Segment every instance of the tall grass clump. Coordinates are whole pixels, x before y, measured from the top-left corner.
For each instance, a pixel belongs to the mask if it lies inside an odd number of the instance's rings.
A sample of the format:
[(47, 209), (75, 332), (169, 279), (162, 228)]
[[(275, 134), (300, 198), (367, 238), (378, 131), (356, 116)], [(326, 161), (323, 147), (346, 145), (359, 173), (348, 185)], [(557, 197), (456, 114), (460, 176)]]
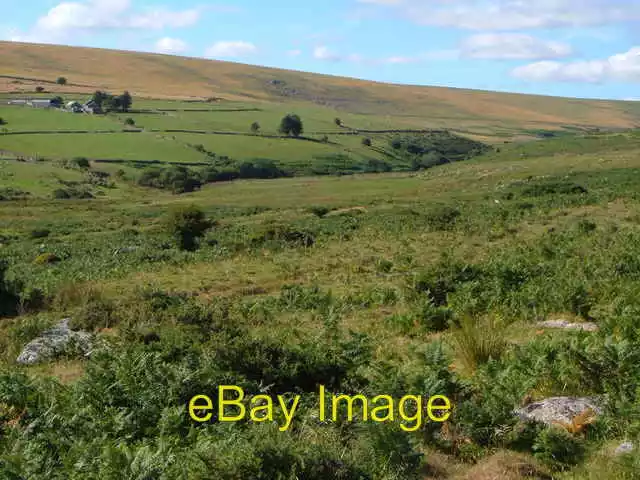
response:
[(478, 367), (492, 359), (497, 361), (506, 350), (507, 345), (504, 335), (504, 329), (493, 317), (488, 317), (481, 319), (475, 319), (471, 316), (465, 315), (459, 321), (452, 331), (452, 343), (458, 359), (464, 368), (469, 372), (474, 372)]

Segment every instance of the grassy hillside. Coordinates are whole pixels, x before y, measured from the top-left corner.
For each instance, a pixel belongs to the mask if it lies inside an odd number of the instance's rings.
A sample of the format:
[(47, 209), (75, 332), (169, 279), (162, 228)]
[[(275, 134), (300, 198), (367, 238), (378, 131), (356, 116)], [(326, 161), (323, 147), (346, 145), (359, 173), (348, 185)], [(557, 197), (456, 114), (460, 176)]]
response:
[[(612, 451), (624, 440), (638, 441), (638, 296), (640, 135), (600, 135), (507, 146), (502, 151), (423, 172), (247, 181), (210, 185), (197, 192), (180, 195), (138, 187), (112, 165), (93, 165), (88, 171), (55, 163), (0, 161), (0, 186), (33, 191), (30, 199), (0, 201), (0, 255), (5, 263), (0, 344), (0, 474), (8, 478), (134, 478), (199, 478), (412, 479), (545, 478), (609, 480), (636, 477), (638, 453), (614, 458)], [(347, 394), (447, 394), (456, 408), (446, 426), (429, 422), (413, 433), (401, 431), (395, 423), (318, 422), (314, 407), (319, 382)], [(191, 394), (209, 393), (219, 384), (241, 384), (247, 392), (298, 393), (304, 399), (289, 431), (281, 433), (274, 422), (195, 425), (185, 412)], [(607, 395), (611, 402), (585, 434), (521, 424), (511, 411), (523, 403), (560, 395)], [(110, 347), (89, 359), (79, 359), (71, 349), (53, 361), (31, 367), (17, 366), (14, 359), (27, 341), (62, 318), (72, 317), (75, 327), (95, 332)], [(165, 225), (172, 210), (195, 203), (214, 224), (195, 251), (181, 251)], [(50, 200), (50, 189), (85, 180), (89, 172), (109, 168), (113, 173), (108, 187), (93, 186), (96, 198), (88, 200)], [(556, 318), (596, 322), (600, 331), (585, 333), (540, 328), (537, 321)]]
[[(635, 105), (389, 85), (176, 57), (37, 45), (1, 44), (4, 91), (0, 99), (28, 95), (38, 84), (68, 99), (85, 99), (95, 88), (136, 93), (133, 112), (91, 116), (0, 104), (0, 275), (0, 479), (335, 480), (584, 480), (637, 479), (640, 463), (640, 130), (612, 131), (633, 126)], [(189, 402), (197, 394), (217, 399), (218, 385), (237, 385), (260, 402), (243, 406), (298, 405), (288, 429), (284, 412), (224, 423), (218, 411), (201, 424), (189, 415)], [(26, 344), (67, 317), (72, 329), (92, 334), (92, 347), (73, 341), (32, 366), (16, 361)], [(550, 425), (523, 422), (513, 410), (557, 397), (591, 397), (600, 411), (583, 410)], [(322, 421), (318, 409), (320, 384), (336, 394), (390, 397), (395, 406), (393, 419), (356, 404), (350, 419), (346, 407)], [(447, 395), (452, 413), (444, 422), (431, 421), (410, 397), (401, 411), (397, 403), (405, 396)], [(302, 138), (284, 137), (276, 131), (282, 115), (297, 112), (306, 125)], [(539, 322), (560, 319), (591, 326), (588, 331), (555, 329)], [(65, 74), (72, 84), (63, 88), (44, 81)], [(631, 453), (614, 453), (624, 441), (634, 444)], [(249, 132), (254, 120), (262, 126), (259, 134)], [(454, 128), (422, 131), (425, 126)]]
[[(640, 108), (635, 102), (596, 101), (486, 92), (446, 88), (392, 85), (344, 78), (258, 67), (226, 62), (152, 54), (70, 47), (0, 42), (3, 57), (0, 73), (0, 92), (32, 90), (37, 84), (56, 92), (127, 89), (138, 96), (192, 99), (214, 97), (253, 103), (273, 102), (289, 106), (314, 105), (327, 110), (377, 117), (380, 122), (388, 122), (391, 117), (394, 125), (416, 128), (449, 128), (472, 131), (479, 134), (512, 129), (560, 128), (571, 126), (611, 128), (629, 128), (638, 124)], [(55, 79), (61, 75), (68, 78), (70, 85), (61, 87), (55, 85)]]

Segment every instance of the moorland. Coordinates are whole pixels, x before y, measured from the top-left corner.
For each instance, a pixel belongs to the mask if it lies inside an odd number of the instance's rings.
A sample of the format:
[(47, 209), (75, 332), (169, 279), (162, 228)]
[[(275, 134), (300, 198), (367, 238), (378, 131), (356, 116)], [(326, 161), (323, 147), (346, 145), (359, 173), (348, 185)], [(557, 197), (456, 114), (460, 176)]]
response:
[[(633, 102), (602, 102), (387, 85), (173, 57), (68, 48), (3, 44), (0, 151), (0, 474), (7, 479), (428, 479), (633, 479), (639, 470), (640, 314), (640, 132), (634, 129), (639, 111)], [(346, 395), (447, 395), (454, 407), (446, 423), (427, 422), (409, 433), (396, 422), (319, 421), (316, 415), (318, 385)], [(301, 398), (293, 425), (283, 433), (274, 422), (194, 423), (187, 412), (190, 397), (215, 390), (216, 385), (237, 385), (249, 394)], [(22, 366), (16, 361), (24, 345), (66, 317), (72, 329), (93, 334), (95, 349), (83, 356), (73, 344), (45, 362)], [(553, 397), (596, 397), (603, 407), (595, 418), (577, 414), (569, 425), (524, 422), (513, 410)], [(86, 101), (97, 90), (134, 95), (130, 110), (92, 115), (6, 104), (11, 99), (27, 97)], [(591, 330), (548, 328), (539, 322), (561, 319), (597, 327)], [(305, 127), (298, 135), (281, 131), (283, 117), (298, 114)], [(623, 456), (614, 452), (625, 441), (637, 447)], [(157, 76), (144, 75), (144, 65), (154, 65)], [(100, 65), (119, 60), (118, 72)]]

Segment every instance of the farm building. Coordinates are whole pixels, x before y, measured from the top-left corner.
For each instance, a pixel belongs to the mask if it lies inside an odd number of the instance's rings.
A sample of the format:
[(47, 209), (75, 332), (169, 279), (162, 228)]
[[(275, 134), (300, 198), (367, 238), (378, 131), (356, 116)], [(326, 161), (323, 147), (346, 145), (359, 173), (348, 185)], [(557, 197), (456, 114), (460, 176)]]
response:
[(28, 101), (26, 104), (34, 108), (49, 108), (56, 107), (56, 106), (52, 100), (48, 99), (35, 99)]
[(73, 113), (81, 113), (94, 114), (101, 113), (101, 109), (99, 105), (94, 102), (92, 99), (87, 102), (83, 104), (76, 101), (71, 101), (65, 104), (65, 110)]

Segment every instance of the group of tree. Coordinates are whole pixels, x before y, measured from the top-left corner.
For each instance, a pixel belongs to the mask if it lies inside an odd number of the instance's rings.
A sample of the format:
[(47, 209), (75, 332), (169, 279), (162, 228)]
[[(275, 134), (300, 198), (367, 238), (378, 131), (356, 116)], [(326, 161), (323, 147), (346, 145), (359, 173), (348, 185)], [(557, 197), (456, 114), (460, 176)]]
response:
[(101, 91), (96, 91), (92, 97), (93, 102), (102, 110), (106, 112), (120, 112), (125, 113), (129, 111), (133, 103), (131, 94), (127, 91), (120, 95), (113, 95), (107, 92)]
[(185, 166), (175, 165), (164, 168), (154, 168), (144, 171), (138, 180), (140, 186), (169, 190), (176, 194), (192, 192), (199, 189), (205, 184), (240, 179), (271, 179), (289, 176), (289, 173), (279, 168), (273, 160), (259, 158), (242, 162), (235, 162), (231, 165), (222, 168), (213, 166), (200, 169), (192, 169)]
[[(304, 132), (302, 120), (298, 115), (294, 114), (289, 114), (282, 118), (278, 131), (280, 134), (296, 137), (298, 137)], [(259, 134), (261, 130), (261, 126), (259, 122), (255, 121), (250, 125), (250, 131), (254, 134)]]

